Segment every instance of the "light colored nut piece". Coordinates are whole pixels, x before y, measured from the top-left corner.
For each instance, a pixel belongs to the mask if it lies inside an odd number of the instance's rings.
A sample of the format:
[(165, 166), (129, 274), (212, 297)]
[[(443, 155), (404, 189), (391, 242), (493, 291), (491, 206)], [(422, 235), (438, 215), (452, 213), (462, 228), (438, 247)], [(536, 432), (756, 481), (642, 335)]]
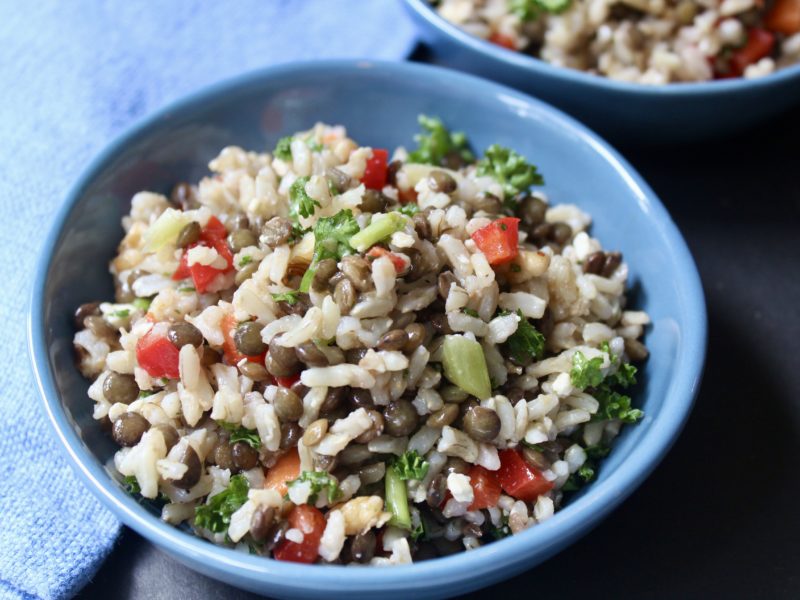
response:
[(391, 514), (383, 511), (383, 499), (378, 496), (361, 496), (352, 499), (342, 505), (339, 509), (343, 515), (345, 523), (345, 535), (353, 535), (365, 532), (374, 527), (381, 527), (391, 516)]

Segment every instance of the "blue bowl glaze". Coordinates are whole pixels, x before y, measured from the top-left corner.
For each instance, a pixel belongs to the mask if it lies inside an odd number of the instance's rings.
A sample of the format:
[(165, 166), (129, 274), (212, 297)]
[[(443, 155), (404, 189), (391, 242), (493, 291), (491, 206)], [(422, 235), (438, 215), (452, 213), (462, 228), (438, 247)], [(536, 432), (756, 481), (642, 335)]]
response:
[(665, 142), (686, 142), (735, 133), (800, 103), (800, 63), (753, 80), (737, 79), (656, 86), (624, 82), (554, 65), (530, 56), (509, 50), (467, 33), (438, 15), (425, 0), (404, 0), (404, 4), (430, 47), (437, 63), (486, 77), (532, 94), (561, 108), (602, 133), (620, 141), (649, 145)]
[[(75, 470), (91, 492), (121, 520), (186, 565), (235, 586), (274, 596), (311, 598), (346, 593), (351, 597), (417, 598), (451, 596), (509, 577), (544, 560), (590, 530), (642, 482), (674, 442), (689, 412), (700, 381), (706, 343), (706, 317), (701, 283), (686, 245), (661, 202), (628, 163), (596, 135), (557, 110), (508, 88), (440, 68), (410, 64), (339, 61), (288, 65), (256, 72), (202, 91), (155, 114), (120, 137), (93, 162), (68, 194), (45, 242), (33, 289), (29, 321), (30, 354), (46, 412)], [(627, 427), (593, 483), (553, 518), (521, 534), (467, 553), (398, 568), (321, 567), (278, 562), (218, 547), (163, 522), (125, 492), (106, 469), (116, 447), (91, 417), (93, 403), (86, 397), (87, 383), (74, 367), (71, 316), (77, 304), (113, 294), (107, 266), (122, 235), (118, 220), (128, 210), (131, 194), (143, 189), (165, 192), (178, 180), (194, 180), (206, 173), (208, 161), (226, 144), (255, 149), (271, 148), (279, 137), (321, 121), (345, 124), (353, 137), (363, 143), (387, 148), (412, 144), (418, 113), (440, 115), (450, 127), (466, 132), (479, 152), (495, 141), (515, 148), (538, 165), (548, 181), (545, 188), (554, 202), (574, 202), (595, 216), (593, 232), (609, 247), (623, 251), (630, 265), (637, 306), (649, 311), (654, 323), (646, 338), (651, 351), (637, 399), (647, 415), (636, 427)]]

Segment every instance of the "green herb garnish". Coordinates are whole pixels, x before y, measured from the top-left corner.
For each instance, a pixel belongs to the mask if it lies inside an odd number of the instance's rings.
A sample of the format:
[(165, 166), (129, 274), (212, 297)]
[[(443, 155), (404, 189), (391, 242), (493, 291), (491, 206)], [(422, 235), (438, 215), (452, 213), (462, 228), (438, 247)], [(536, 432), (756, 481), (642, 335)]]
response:
[(395, 469), (400, 479), (404, 481), (410, 479), (423, 480), (427, 473), (429, 468), (429, 463), (415, 450), (411, 450), (406, 452), (394, 461), (392, 468)]
[(557, 14), (562, 12), (568, 8), (570, 4), (570, 0), (509, 0), (509, 10), (520, 18), (521, 21), (528, 22), (536, 20), (544, 13), (552, 13)]
[(202, 527), (214, 533), (221, 533), (226, 532), (230, 524), (231, 515), (239, 509), (248, 500), (249, 482), (244, 475), (239, 474), (231, 477), (227, 488), (211, 497), (206, 504), (196, 507), (194, 523), (198, 527)]
[(223, 421), (219, 421), (218, 424), (230, 434), (229, 440), (231, 444), (238, 442), (244, 442), (256, 450), (260, 448), (261, 444), (261, 440), (257, 430), (249, 429), (239, 425)]
[(601, 369), (603, 362), (603, 357), (596, 357), (590, 360), (580, 351), (576, 351), (572, 359), (572, 368), (570, 372), (570, 376), (573, 386), (581, 390), (590, 387), (594, 387), (598, 385), (602, 382), (604, 377)]
[(531, 164), (522, 156), (513, 150), (494, 144), (485, 151), (484, 156), (478, 163), (477, 174), (483, 176), (490, 176), (502, 184), (505, 196), (509, 198), (527, 189), (532, 185), (541, 185), (545, 182), (543, 178), (538, 172), (536, 166)]
[(301, 216), (307, 218), (313, 215), (315, 211), (315, 207), (320, 207), (319, 202), (308, 195), (305, 190), (305, 184), (309, 181), (309, 177), (298, 177), (291, 186), (289, 191), (290, 205), (289, 215), (295, 221)]
[(309, 482), (311, 485), (311, 491), (307, 501), (311, 504), (315, 504), (319, 494), (325, 487), (327, 491), (328, 502), (331, 503), (341, 496), (341, 491), (336, 480), (330, 476), (327, 472), (321, 471), (303, 471), (299, 477), (287, 483), (287, 487), (291, 487), (301, 482)]
[(417, 149), (408, 154), (408, 163), (415, 163), (430, 164), (440, 166), (444, 164), (448, 156), (455, 154), (464, 162), (469, 163), (474, 162), (474, 156), (469, 148), (469, 143), (464, 132), (449, 132), (439, 118), (420, 115), (417, 120), (426, 133), (417, 134), (414, 138), (418, 145)]
[(241, 258), (238, 264), (239, 267), (242, 268), (249, 264), (253, 261), (252, 257), (248, 255), (246, 255)]
[[(543, 334), (538, 331), (522, 313), (519, 309), (516, 314), (520, 317), (517, 329), (507, 340), (507, 345), (510, 356), (516, 363), (522, 365), (526, 364), (530, 358), (537, 360), (541, 359), (544, 355), (545, 345), (545, 338)], [(510, 314), (504, 311), (500, 314)]]
[(127, 492), (131, 494), (141, 494), (141, 489), (137, 479), (135, 475), (130, 475), (123, 478), (123, 484)]
[(290, 291), (283, 293), (272, 293), (271, 296), (275, 302), (286, 302), (289, 306), (293, 305), (298, 302), (299, 291)]
[(344, 256), (354, 253), (350, 243), (351, 238), (359, 231), (359, 227), (350, 209), (344, 209), (332, 217), (325, 217), (318, 220), (314, 228), (314, 251), (311, 264), (305, 274), (300, 285), (300, 291), (305, 293), (309, 290), (316, 268), (316, 264), (323, 260), (330, 258), (338, 261)]
[(291, 144), (293, 140), (293, 136), (287, 136), (280, 139), (277, 144), (273, 152), (274, 156), (284, 161), (288, 161), (292, 159)]
[(401, 206), (396, 211), (409, 217), (413, 217), (412, 216), (417, 213), (421, 211), (418, 205), (414, 203), (406, 203)]

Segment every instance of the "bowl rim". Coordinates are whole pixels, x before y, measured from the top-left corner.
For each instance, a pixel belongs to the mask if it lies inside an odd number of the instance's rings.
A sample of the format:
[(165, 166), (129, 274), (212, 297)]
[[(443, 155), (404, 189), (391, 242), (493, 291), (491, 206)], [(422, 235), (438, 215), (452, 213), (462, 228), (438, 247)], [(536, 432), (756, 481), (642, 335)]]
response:
[[(71, 464), (85, 485), (119, 520), (174, 555), (217, 567), (247, 581), (286, 590), (323, 591), (345, 587), (367, 593), (390, 589), (409, 590), (443, 586), (494, 574), (492, 581), (513, 570), (519, 571), (538, 556), (538, 562), (588, 531), (632, 493), (656, 467), (677, 438), (691, 410), (700, 383), (706, 351), (706, 308), (701, 282), (689, 249), (662, 203), (633, 167), (602, 139), (569, 116), (543, 102), (499, 84), (439, 67), (415, 63), (360, 60), (315, 60), (280, 65), (252, 71), (209, 86), (170, 103), (125, 129), (89, 163), (67, 194), (50, 227), (38, 259), (28, 313), (28, 349), (36, 384), (49, 420)], [(585, 493), (548, 520), (516, 536), (458, 555), (386, 569), (304, 565), (267, 559), (218, 546), (161, 521), (123, 491), (79, 438), (58, 394), (46, 344), (45, 293), (48, 272), (65, 223), (87, 187), (129, 143), (157, 129), (161, 121), (193, 109), (232, 91), (242, 91), (267, 81), (299, 73), (331, 77), (371, 70), (393, 73), (398, 81), (411, 76), (503, 100), (526, 104), (570, 131), (577, 143), (587, 144), (607, 161), (609, 168), (623, 177), (641, 205), (646, 206), (656, 228), (661, 229), (676, 262), (684, 269), (684, 279), (679, 282), (688, 326), (680, 343), (682, 350), (675, 363), (675, 376), (665, 398), (670, 410), (661, 412), (659, 427), (654, 427), (637, 443), (637, 453), (627, 458), (604, 480), (596, 482)]]
[(553, 65), (541, 59), (499, 46), (488, 41), (468, 33), (442, 17), (424, 0), (404, 0), (407, 6), (430, 26), (449, 38), (488, 58), (525, 70), (537, 75), (560, 78), (575, 84), (595, 86), (618, 92), (641, 94), (654, 97), (688, 97), (724, 95), (772, 87), (794, 78), (800, 79), (800, 63), (781, 68), (765, 76), (753, 79), (737, 78), (697, 82), (680, 82), (657, 85), (621, 81), (575, 69)]

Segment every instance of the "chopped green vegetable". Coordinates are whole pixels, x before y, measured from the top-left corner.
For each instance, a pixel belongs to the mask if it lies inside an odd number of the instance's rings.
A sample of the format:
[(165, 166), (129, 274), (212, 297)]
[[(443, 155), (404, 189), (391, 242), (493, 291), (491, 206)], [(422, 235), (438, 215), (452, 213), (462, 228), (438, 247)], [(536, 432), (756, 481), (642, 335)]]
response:
[(477, 174), (483, 176), (490, 176), (502, 184), (505, 196), (509, 198), (527, 189), (532, 185), (542, 185), (544, 181), (542, 176), (538, 172), (535, 166), (527, 162), (525, 158), (513, 150), (494, 144), (485, 151), (484, 158), (478, 162)]
[(383, 218), (376, 220), (375, 219), (366, 227), (351, 237), (349, 242), (351, 247), (355, 249), (359, 252), (364, 252), (372, 246), (404, 228), (406, 224), (406, 219), (397, 212), (390, 212)]
[(520, 318), (517, 329), (507, 340), (507, 344), (510, 355), (515, 362), (522, 365), (527, 364), (529, 357), (538, 360), (544, 356), (545, 342), (545, 338), (543, 334), (538, 331), (522, 313), (519, 309), (517, 313)]
[(569, 477), (562, 488), (563, 491), (575, 491), (581, 488), (591, 481), (595, 476), (595, 471), (593, 467), (587, 463), (585, 464)]
[(239, 425), (223, 421), (219, 421), (218, 424), (231, 434), (229, 440), (231, 444), (238, 442), (243, 442), (249, 445), (256, 450), (260, 448), (261, 444), (260, 436), (256, 430), (249, 429)]
[(449, 155), (457, 154), (463, 162), (470, 163), (474, 161), (474, 156), (470, 150), (468, 140), (463, 132), (449, 132), (439, 118), (420, 115), (418, 119), (420, 125), (427, 133), (417, 134), (414, 138), (418, 145), (417, 149), (408, 154), (408, 163), (420, 163), (441, 166)]
[(247, 255), (241, 258), (238, 264), (239, 267), (242, 268), (251, 263), (252, 263), (253, 259), (251, 256)]
[(466, 307), (461, 309), (462, 312), (467, 315), (476, 318), (480, 318), (479, 314), (476, 310), (468, 308), (467, 309)]
[(600, 405), (597, 413), (592, 418), (593, 421), (617, 419), (629, 424), (634, 423), (644, 416), (643, 411), (631, 407), (631, 397), (612, 390), (608, 384), (605, 383), (596, 389), (593, 395)]
[(146, 250), (150, 252), (154, 252), (159, 250), (167, 244), (175, 242), (181, 230), (190, 222), (191, 218), (179, 210), (172, 208), (167, 208), (149, 227), (144, 234), (144, 245)]
[(411, 479), (422, 480), (428, 472), (429, 464), (416, 450), (411, 450), (406, 452), (396, 460), (394, 461), (393, 466), (401, 480), (406, 480)]
[(341, 491), (336, 480), (330, 476), (327, 472), (321, 471), (303, 471), (301, 475), (295, 479), (287, 483), (287, 487), (291, 487), (301, 482), (307, 482), (311, 484), (311, 491), (308, 498), (309, 504), (315, 504), (319, 494), (323, 488), (327, 488), (327, 492), (328, 502), (331, 503), (341, 496)]
[(311, 264), (307, 270), (301, 282), (299, 290), (307, 293), (316, 270), (315, 265), (321, 261), (328, 258), (339, 260), (346, 255), (352, 254), (351, 238), (360, 231), (358, 225), (350, 209), (344, 209), (332, 217), (325, 217), (318, 220), (314, 228), (314, 251)]
[(305, 140), (307, 147), (313, 152), (321, 152), (324, 148), (324, 144), (319, 143), (310, 136), (310, 137)]
[(123, 484), (127, 492), (131, 494), (141, 494), (141, 489), (137, 479), (135, 475), (131, 475), (127, 476), (123, 479)]
[(194, 522), (197, 527), (205, 528), (214, 533), (221, 533), (226, 532), (230, 524), (231, 515), (235, 512), (248, 500), (249, 482), (243, 474), (232, 476), (228, 487), (210, 498), (207, 503), (196, 508)]
[(316, 207), (320, 206), (319, 202), (308, 195), (305, 190), (305, 184), (309, 181), (309, 177), (298, 177), (291, 186), (289, 192), (290, 204), (289, 217), (296, 221), (301, 216), (307, 218), (313, 215)]
[(603, 362), (603, 357), (598, 357), (588, 360), (581, 351), (577, 351), (573, 356), (572, 361), (572, 367), (570, 374), (572, 384), (577, 388), (582, 390), (588, 387), (594, 387), (598, 385), (602, 382), (604, 377), (601, 369)]
[(512, 533), (508, 524), (508, 516), (502, 516), (500, 527), (492, 527), (489, 531), (490, 535), (496, 540), (498, 540), (510, 536)]
[(521, 21), (528, 22), (536, 20), (544, 13), (560, 13), (567, 9), (570, 4), (570, 0), (509, 0), (509, 10), (520, 18)]
[(443, 345), (443, 356), (442, 363), (445, 377), (458, 387), (481, 400), (490, 398), (492, 389), (484, 354), (482, 347), (478, 342), (461, 335), (446, 335)]
[(407, 529), (411, 529), (411, 520), (408, 503), (406, 483), (393, 465), (387, 468), (385, 476), (385, 504), (388, 511), (393, 514), (388, 524)]
[(287, 136), (279, 139), (273, 152), (274, 156), (284, 161), (288, 161), (292, 159), (291, 144), (293, 137), (291, 136)]
[(299, 291), (290, 291), (283, 293), (272, 293), (271, 296), (275, 302), (286, 302), (289, 306), (293, 305), (298, 302)]
[(419, 539), (425, 535), (425, 531), (423, 522), (421, 520), (418, 525), (412, 529), (411, 534), (410, 534), (413, 541), (417, 542)]
[(130, 316), (131, 310), (126, 308), (127, 309), (120, 309), (115, 311), (110, 314), (111, 317), (122, 318), (126, 318)]
[(610, 447), (602, 444), (598, 444), (585, 447), (585, 452), (590, 459), (596, 459), (605, 458), (610, 453), (611, 449)]
[(144, 398), (152, 395), (157, 393), (151, 390), (140, 390), (139, 395), (138, 393), (138, 398)]
[(409, 217), (413, 217), (412, 216), (420, 211), (419, 206), (414, 203), (405, 203), (396, 211)]
[(135, 308), (141, 311), (146, 312), (149, 308), (152, 302), (152, 298), (136, 298), (132, 303)]
[(195, 292), (196, 288), (192, 286), (188, 286), (184, 287), (178, 288), (178, 291), (184, 293), (188, 293)]
[(607, 381), (612, 385), (618, 385), (624, 388), (627, 388), (636, 384), (636, 378), (637, 368), (629, 363), (622, 363), (617, 372), (607, 378)]

